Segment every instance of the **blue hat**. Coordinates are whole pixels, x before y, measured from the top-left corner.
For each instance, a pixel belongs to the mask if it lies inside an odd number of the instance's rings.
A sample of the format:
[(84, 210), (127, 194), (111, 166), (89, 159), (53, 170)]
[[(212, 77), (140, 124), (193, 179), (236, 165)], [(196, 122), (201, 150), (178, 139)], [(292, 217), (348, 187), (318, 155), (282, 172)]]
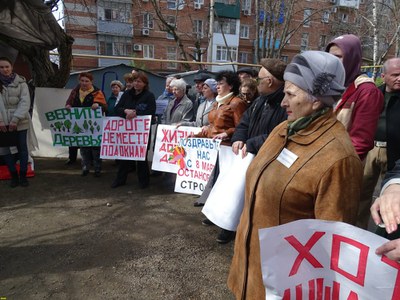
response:
[(215, 79), (210, 78), (206, 80), (205, 80), (204, 84), (205, 84), (211, 89), (213, 93), (217, 93), (217, 83)]

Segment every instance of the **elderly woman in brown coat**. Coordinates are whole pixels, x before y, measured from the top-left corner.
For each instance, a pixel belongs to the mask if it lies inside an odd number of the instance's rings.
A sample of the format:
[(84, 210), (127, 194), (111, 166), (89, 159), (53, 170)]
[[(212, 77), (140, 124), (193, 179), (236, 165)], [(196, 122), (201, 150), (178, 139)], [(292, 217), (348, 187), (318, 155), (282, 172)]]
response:
[(258, 229), (275, 226), (301, 219), (319, 219), (354, 223), (356, 219), (362, 176), (362, 166), (344, 126), (336, 119), (332, 107), (344, 90), (345, 71), (339, 59), (328, 53), (317, 51), (307, 51), (294, 57), (284, 72), (285, 86), (285, 97), (281, 104), (287, 111), (288, 119), (274, 129), (247, 170), (246, 180), (245, 203), (236, 237), (234, 255), (228, 281), (228, 285), (238, 299), (265, 299), (265, 289), (262, 278)]

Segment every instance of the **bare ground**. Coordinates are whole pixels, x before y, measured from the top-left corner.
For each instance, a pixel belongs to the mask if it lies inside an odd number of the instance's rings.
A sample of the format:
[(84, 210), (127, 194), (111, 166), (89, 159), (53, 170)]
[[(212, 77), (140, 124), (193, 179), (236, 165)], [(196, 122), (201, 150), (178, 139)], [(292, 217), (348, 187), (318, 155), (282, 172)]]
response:
[(95, 178), (92, 173), (83, 179), (78, 163), (71, 167), (64, 166), (64, 160), (36, 158), (35, 163), (35, 178), (31, 179), (29, 188), (9, 188), (6, 181), (0, 181), (0, 298), (13, 299), (234, 299), (225, 284), (233, 251), (233, 243), (222, 245), (216, 243), (215, 239), (219, 231), (217, 227), (201, 226), (202, 215), (199, 208), (193, 207), (194, 196), (174, 193), (173, 187), (163, 184), (163, 177), (151, 177), (150, 188), (143, 190), (139, 189), (135, 174), (130, 174), (127, 185), (114, 189), (109, 188), (117, 170), (113, 161), (104, 161), (102, 178)]

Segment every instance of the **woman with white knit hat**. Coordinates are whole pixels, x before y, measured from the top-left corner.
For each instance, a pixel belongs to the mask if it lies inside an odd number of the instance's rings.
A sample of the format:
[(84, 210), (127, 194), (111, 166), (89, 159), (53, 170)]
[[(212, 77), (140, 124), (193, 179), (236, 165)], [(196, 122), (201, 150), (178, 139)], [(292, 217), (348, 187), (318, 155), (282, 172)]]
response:
[(209, 78), (204, 81), (202, 89), (202, 94), (205, 100), (205, 101), (200, 104), (197, 110), (196, 120), (189, 122), (182, 122), (177, 125), (177, 127), (182, 126), (201, 127), (209, 125), (208, 115), (211, 110), (216, 99), (217, 93), (217, 83), (215, 79)]

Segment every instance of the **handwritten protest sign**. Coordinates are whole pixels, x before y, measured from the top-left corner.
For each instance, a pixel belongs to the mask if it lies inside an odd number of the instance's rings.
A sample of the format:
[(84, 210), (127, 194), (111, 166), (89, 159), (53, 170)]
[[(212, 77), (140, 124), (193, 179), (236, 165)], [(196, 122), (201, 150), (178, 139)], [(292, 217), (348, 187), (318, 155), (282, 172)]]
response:
[(220, 173), (217, 180), (212, 189), (202, 210), (202, 212), (208, 219), (221, 228), (235, 232), (243, 209), (246, 170), (254, 157), (254, 155), (249, 153), (245, 158), (242, 158), (241, 153), (237, 155), (234, 154), (231, 147), (220, 146), (219, 159)]
[(71, 108), (70, 110), (63, 108), (47, 112), (45, 116), (51, 130), (53, 139), (53, 146), (64, 146), (87, 147), (91, 147), (93, 146), (100, 147), (102, 130), (102, 113), (101, 108), (94, 110), (90, 108)]
[(198, 133), (201, 129), (196, 127), (190, 127), (182, 126), (178, 128), (172, 125), (159, 125), (157, 128), (156, 140), (152, 165), (152, 169), (154, 170), (173, 173), (177, 173), (179, 166), (176, 161), (172, 161), (172, 149), (179, 145), (179, 142), (183, 139), (187, 138), (190, 134), (194, 133)]
[(175, 186), (175, 192), (187, 193), (192, 194), (201, 195), (209, 179), (211, 173), (215, 165), (218, 153), (220, 142), (220, 140), (215, 140), (203, 138), (188, 138), (180, 141), (179, 146), (175, 147), (173, 153), (173, 160), (177, 162), (179, 166)]
[(395, 300), (400, 299), (400, 263), (392, 261), (385, 257), (376, 255), (374, 250), (388, 240), (372, 233), (341, 222), (333, 222), (317, 220), (300, 220), (283, 225), (266, 229), (260, 229), (259, 234), (261, 254), (261, 263), (264, 285), (266, 289), (266, 299), (329, 299), (333, 300), (346, 299), (354, 300), (359, 299), (376, 299)]
[(139, 116), (130, 120), (117, 117), (108, 117), (103, 119), (103, 132), (100, 156), (101, 158), (108, 159), (136, 160), (143, 161), (145, 160), (148, 146), (151, 123), (151, 116)]

